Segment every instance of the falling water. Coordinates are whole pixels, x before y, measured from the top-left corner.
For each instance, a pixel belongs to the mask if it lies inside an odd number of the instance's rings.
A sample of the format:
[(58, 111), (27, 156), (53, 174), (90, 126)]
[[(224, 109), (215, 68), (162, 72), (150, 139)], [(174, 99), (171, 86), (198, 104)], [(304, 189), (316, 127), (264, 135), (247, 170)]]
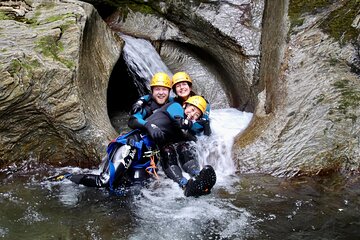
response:
[(145, 95), (146, 93), (145, 89), (149, 89), (149, 81), (155, 73), (160, 72), (164, 72), (172, 76), (171, 72), (168, 68), (162, 61), (159, 55), (153, 45), (148, 41), (144, 39), (136, 38), (126, 35), (120, 34), (121, 38), (125, 40), (125, 45), (123, 51), (123, 55), (125, 62), (137, 88), (138, 88), (140, 95)]

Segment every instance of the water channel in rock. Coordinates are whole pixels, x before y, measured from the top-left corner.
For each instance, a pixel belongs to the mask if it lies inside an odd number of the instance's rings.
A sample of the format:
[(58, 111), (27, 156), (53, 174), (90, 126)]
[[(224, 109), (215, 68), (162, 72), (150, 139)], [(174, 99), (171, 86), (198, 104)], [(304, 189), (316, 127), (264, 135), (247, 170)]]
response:
[[(360, 219), (359, 215), (360, 197), (360, 180), (356, 177), (345, 177), (340, 174), (311, 177), (301, 177), (293, 179), (284, 179), (255, 173), (237, 174), (231, 155), (232, 142), (235, 135), (244, 130), (252, 118), (252, 114), (229, 108), (212, 110), (210, 116), (213, 133), (211, 137), (201, 136), (197, 143), (201, 165), (210, 164), (215, 168), (217, 175), (217, 182), (210, 194), (197, 198), (184, 196), (180, 188), (160, 171), (160, 179), (152, 181), (139, 191), (130, 191), (124, 196), (111, 195), (107, 190), (83, 187), (66, 180), (58, 182), (48, 181), (48, 177), (64, 172), (89, 172), (96, 173), (99, 169), (59, 168), (38, 164), (36, 159), (29, 159), (21, 164), (14, 164), (0, 171), (1, 184), (0, 189), (0, 237), (4, 239), (158, 239), (318, 239), (356, 239), (360, 234)], [(149, 69), (150, 74), (157, 71)]]

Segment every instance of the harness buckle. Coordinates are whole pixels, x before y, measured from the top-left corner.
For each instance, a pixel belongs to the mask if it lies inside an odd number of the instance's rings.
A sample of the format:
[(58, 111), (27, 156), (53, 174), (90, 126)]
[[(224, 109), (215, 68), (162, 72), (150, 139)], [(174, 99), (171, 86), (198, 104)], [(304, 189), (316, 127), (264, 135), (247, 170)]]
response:
[(161, 151), (157, 150), (152, 150), (148, 151), (144, 152), (143, 158), (144, 157), (148, 157), (157, 156), (157, 154)]

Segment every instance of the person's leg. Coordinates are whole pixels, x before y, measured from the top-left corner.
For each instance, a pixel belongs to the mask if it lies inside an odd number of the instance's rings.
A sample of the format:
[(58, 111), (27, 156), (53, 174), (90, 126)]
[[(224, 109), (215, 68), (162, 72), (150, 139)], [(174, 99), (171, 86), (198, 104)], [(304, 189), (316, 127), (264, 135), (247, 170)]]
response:
[(198, 175), (194, 177), (189, 180), (184, 191), (184, 195), (188, 197), (191, 196), (195, 196), (195, 197), (208, 194), (210, 193), (212, 189), (216, 182), (216, 174), (214, 170), (210, 165), (206, 165), (200, 172), (199, 175)]
[(179, 156), (179, 161), (182, 168), (182, 169), (192, 177), (198, 175), (200, 171), (200, 167), (197, 156), (197, 150), (195, 144), (192, 142), (186, 141), (188, 142), (181, 142), (177, 144), (177, 146), (176, 150)]
[(181, 168), (178, 166), (178, 162), (177, 155), (174, 145), (172, 144), (173, 145), (168, 145), (162, 148), (160, 152), (160, 159), (161, 165), (166, 175), (170, 178), (176, 182), (183, 188), (187, 183), (187, 178), (183, 177)]
[(83, 185), (89, 187), (96, 187), (101, 188), (99, 187), (104, 187), (100, 179), (100, 175), (90, 174), (75, 174), (70, 176), (69, 175), (68, 179), (75, 183)]
[(122, 145), (112, 159), (112, 163), (111, 161), (113, 167), (110, 167), (110, 171), (109, 184), (111, 187), (115, 188), (119, 186), (124, 175), (131, 165), (132, 161), (137, 157), (137, 148), (133, 146), (127, 145)]
[[(102, 171), (100, 175), (90, 174), (76, 174), (67, 178), (75, 183), (84, 185), (90, 187), (110, 187), (114, 188), (118, 187), (121, 182), (123, 176), (130, 166), (133, 160), (138, 157), (137, 154), (137, 148), (133, 146), (127, 145), (123, 145), (119, 144), (119, 145), (115, 147), (110, 156), (111, 161), (108, 160), (107, 156), (102, 164)], [(129, 138), (133, 139), (135, 137), (130, 134)]]

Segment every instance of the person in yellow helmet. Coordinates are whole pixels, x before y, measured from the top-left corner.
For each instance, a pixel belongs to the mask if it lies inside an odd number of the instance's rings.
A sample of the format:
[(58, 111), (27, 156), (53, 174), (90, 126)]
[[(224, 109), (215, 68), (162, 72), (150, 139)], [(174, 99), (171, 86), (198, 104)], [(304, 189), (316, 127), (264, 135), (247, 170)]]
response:
[(145, 119), (150, 116), (153, 112), (165, 104), (169, 102), (169, 96), (172, 85), (172, 81), (168, 74), (161, 72), (157, 72), (153, 77), (150, 82), (151, 94), (143, 96), (132, 106), (131, 115), (129, 120), (128, 125), (130, 124), (133, 129), (144, 129)]
[[(177, 183), (184, 191), (185, 196), (198, 196), (210, 193), (211, 188), (213, 187), (216, 181), (216, 175), (214, 170), (211, 166), (207, 165), (200, 172), (200, 165), (197, 158), (197, 150), (194, 141), (196, 141), (196, 133), (192, 129), (192, 124), (202, 117), (206, 110), (207, 106), (206, 100), (200, 96), (192, 96), (186, 100), (183, 105), (177, 102), (171, 102), (166, 104), (151, 115), (145, 119), (145, 128), (147, 132), (160, 149), (160, 163), (166, 175)], [(189, 179), (185, 178), (182, 173), (182, 169), (192, 177)], [(136, 128), (130, 124), (129, 127)]]
[[(191, 97), (197, 95), (193, 92), (192, 87), (192, 80), (189, 75), (185, 72), (178, 72), (173, 75), (172, 79), (173, 85), (172, 84), (172, 89), (176, 96), (175, 95), (174, 101), (178, 102), (181, 104), (185, 104), (183, 103)], [(194, 123), (192, 127), (195, 132), (199, 133), (203, 132), (207, 136), (211, 135), (210, 121), (209, 117), (210, 111), (210, 105), (208, 101), (205, 102), (207, 102), (207, 106), (206, 110), (203, 115), (199, 120)]]

